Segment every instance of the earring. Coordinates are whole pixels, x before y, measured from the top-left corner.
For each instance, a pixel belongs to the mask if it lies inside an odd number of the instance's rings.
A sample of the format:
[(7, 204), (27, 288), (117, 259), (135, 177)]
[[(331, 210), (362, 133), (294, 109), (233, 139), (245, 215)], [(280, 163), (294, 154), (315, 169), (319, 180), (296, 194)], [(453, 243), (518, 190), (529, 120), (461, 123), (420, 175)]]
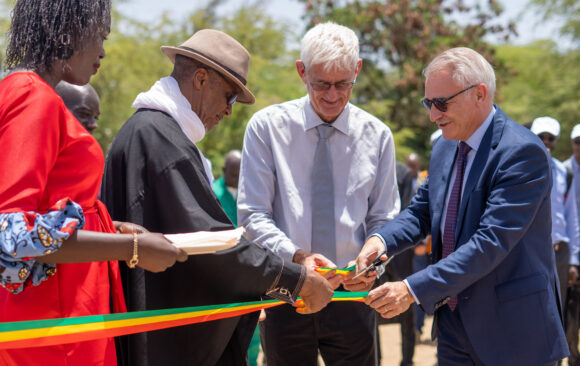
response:
[(66, 34), (62, 34), (60, 38), (59, 43), (57, 46), (56, 53), (57, 58), (63, 60), (69, 59), (73, 55), (74, 51), (71, 45), (71, 39), (70, 35)]

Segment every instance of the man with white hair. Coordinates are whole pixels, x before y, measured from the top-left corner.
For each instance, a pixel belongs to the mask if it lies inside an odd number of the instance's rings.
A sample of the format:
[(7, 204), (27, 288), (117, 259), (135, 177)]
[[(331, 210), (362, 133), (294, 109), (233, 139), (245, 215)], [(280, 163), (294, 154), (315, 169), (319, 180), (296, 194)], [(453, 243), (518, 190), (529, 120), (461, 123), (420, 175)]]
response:
[[(361, 68), (358, 39), (351, 29), (332, 23), (324, 23), (316, 26), (306, 33), (301, 44), (301, 59), (296, 62), (297, 71), (308, 91), (305, 97), (265, 108), (252, 116), (245, 133), (238, 198), (238, 222), (246, 228), (248, 238), (268, 248), (286, 260), (302, 264), (308, 268), (345, 266), (356, 257), (368, 235), (397, 215), (400, 205), (395, 174), (394, 139), (388, 127), (373, 116), (349, 103), (351, 92)], [(341, 302), (330, 304), (317, 315), (298, 316), (289, 305), (267, 310), (266, 320), (259, 325), (268, 365), (316, 365), (319, 351), (326, 364), (377, 365), (377, 355), (375, 343), (376, 317), (364, 304), (356, 302)], [(331, 272), (325, 276), (335, 289), (341, 287), (342, 277)]]
[[(495, 86), (494, 69), (484, 57), (472, 49), (462, 47), (450, 49), (437, 56), (425, 69), (425, 97), (421, 102), (444, 135), (434, 143), (427, 182), (420, 187), (410, 206), (370, 237), (357, 259), (357, 267), (363, 268), (378, 255), (393, 256), (432, 233), (432, 264), (402, 281), (383, 284), (371, 291), (364, 301), (386, 318), (400, 314), (416, 301), (427, 313), (434, 314), (434, 336), (438, 336), (437, 352), (439, 365), (487, 365), (502, 366), (525, 365), (554, 365), (568, 354), (557, 293), (558, 279), (556, 272), (554, 250), (551, 245), (550, 194), (551, 186), (550, 161), (545, 146), (529, 130), (507, 117), (493, 101)], [(370, 288), (375, 278), (372, 274), (344, 282), (349, 289), (360, 291)]]

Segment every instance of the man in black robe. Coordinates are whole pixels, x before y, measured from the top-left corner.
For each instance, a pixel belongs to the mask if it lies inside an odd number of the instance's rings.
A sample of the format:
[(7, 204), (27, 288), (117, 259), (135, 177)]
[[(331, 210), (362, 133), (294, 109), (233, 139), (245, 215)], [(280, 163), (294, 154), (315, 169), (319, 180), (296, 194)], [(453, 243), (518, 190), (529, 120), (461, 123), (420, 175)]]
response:
[[(173, 233), (226, 230), (234, 228), (212, 190), (209, 165), (195, 144), (226, 115), (230, 115), (235, 101), (252, 105), (255, 96), (245, 87), (250, 55), (243, 46), (225, 33), (214, 30), (200, 30), (179, 47), (162, 47), (162, 51), (175, 63), (172, 75), (161, 79), (148, 91), (139, 95), (133, 105), (137, 111), (122, 127), (112, 144), (107, 160), (102, 190), (102, 198), (114, 219), (137, 223), (154, 232)], [(235, 247), (215, 254), (191, 256), (185, 263), (179, 263), (163, 273), (153, 274), (137, 269), (122, 268), (127, 304), (130, 311), (185, 307), (259, 300), (263, 294), (292, 303), (299, 295), (305, 300), (304, 312), (317, 312), (329, 302), (333, 292), (327, 281), (321, 276), (299, 265), (287, 262), (255, 244), (244, 240)], [(118, 348), (119, 358), (124, 365), (139, 366), (176, 365), (246, 365), (248, 346), (259, 316), (257, 312), (244, 316), (138, 334), (122, 338)]]

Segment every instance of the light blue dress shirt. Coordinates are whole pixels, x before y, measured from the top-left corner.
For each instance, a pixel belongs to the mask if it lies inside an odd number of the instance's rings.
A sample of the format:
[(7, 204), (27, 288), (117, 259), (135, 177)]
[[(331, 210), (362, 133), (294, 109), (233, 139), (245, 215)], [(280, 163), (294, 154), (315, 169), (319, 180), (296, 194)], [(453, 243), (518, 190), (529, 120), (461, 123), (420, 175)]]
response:
[[(310, 253), (312, 224), (311, 205), (311, 173), (318, 136), (316, 126), (324, 123), (311, 106), (309, 96), (268, 107), (257, 112), (248, 123), (244, 139), (238, 195), (238, 222), (245, 227), (248, 239), (271, 250), (286, 260), (291, 260), (298, 248)], [(329, 139), (333, 167), (336, 234), (337, 264), (340, 268), (357, 257), (369, 234), (375, 231), (398, 214), (400, 206), (395, 170), (395, 153), (393, 136), (386, 125), (368, 113), (349, 103), (333, 123), (336, 130)]]
[(551, 193), (552, 238), (552, 244), (562, 241), (568, 243), (570, 250), (570, 265), (580, 265), (578, 256), (580, 249), (580, 231), (576, 203), (576, 190), (574, 186), (574, 178), (572, 185), (566, 195), (567, 185), (567, 176), (565, 164), (552, 157), (551, 162), (553, 183)]

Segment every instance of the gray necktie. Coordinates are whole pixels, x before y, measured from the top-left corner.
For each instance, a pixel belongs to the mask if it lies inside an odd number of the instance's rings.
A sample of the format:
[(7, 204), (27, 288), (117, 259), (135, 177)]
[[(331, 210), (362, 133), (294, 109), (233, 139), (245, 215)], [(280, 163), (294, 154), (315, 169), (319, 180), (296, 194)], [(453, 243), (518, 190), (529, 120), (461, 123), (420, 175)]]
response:
[(335, 229), (334, 206), (334, 189), (332, 167), (332, 162), (328, 140), (335, 128), (329, 124), (325, 123), (316, 127), (320, 136), (315, 151), (313, 168), (311, 176), (312, 186), (312, 232), (311, 253), (321, 253), (330, 260), (336, 263)]

